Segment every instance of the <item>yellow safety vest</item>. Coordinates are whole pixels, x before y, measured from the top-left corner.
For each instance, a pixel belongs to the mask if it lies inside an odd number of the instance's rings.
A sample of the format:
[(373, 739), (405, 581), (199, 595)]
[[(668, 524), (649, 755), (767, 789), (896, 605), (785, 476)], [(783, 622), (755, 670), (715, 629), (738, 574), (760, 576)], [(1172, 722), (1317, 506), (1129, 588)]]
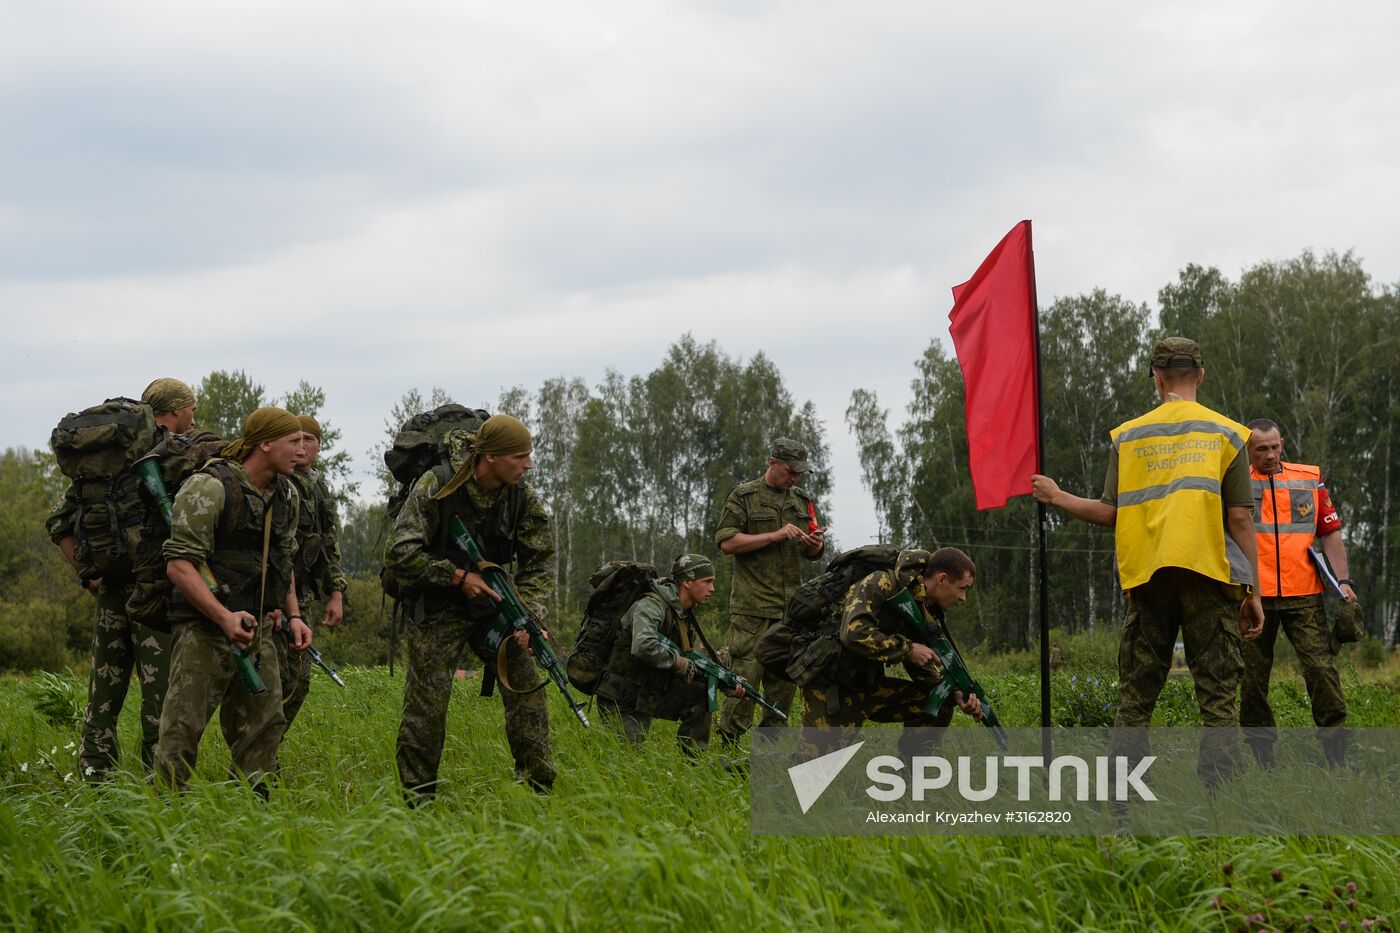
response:
[(1181, 567), (1225, 583), (1252, 583), (1250, 568), (1241, 550), (1227, 534), (1220, 487), (1227, 468), (1246, 446), (1249, 429), (1193, 401), (1169, 401), (1143, 416), (1118, 426), (1109, 433), (1118, 457), (1118, 479), (1115, 543), (1121, 586), (1125, 591), (1147, 582), (1162, 567)]

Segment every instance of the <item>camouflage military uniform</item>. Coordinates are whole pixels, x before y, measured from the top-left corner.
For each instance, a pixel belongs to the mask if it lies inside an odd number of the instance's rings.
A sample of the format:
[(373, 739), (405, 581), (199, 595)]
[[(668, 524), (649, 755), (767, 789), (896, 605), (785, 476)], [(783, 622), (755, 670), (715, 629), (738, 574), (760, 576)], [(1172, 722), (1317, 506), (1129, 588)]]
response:
[[(604, 718), (619, 718), (626, 735), (635, 745), (643, 741), (654, 718), (678, 721), (677, 739), (683, 751), (692, 753), (706, 749), (710, 737), (711, 717), (703, 680), (684, 681), (674, 674), (675, 653), (660, 643), (658, 636), (663, 636), (684, 649), (703, 638), (692, 611), (682, 610), (675, 583), (661, 580), (653, 591), (635, 602), (620, 621), (621, 630), (596, 691), (599, 708)], [(680, 634), (684, 619), (685, 635)]]
[[(79, 752), (79, 765), (85, 778), (101, 779), (118, 764), (117, 726), (134, 670), (141, 690), (141, 759), (147, 771), (151, 769), (158, 737), (161, 711), (168, 682), (171, 636), (132, 622), (125, 609), (133, 581), (105, 578), (98, 594), (88, 695)], [(79, 506), (75, 485), (71, 483), (46, 520), (46, 530), (55, 543), (66, 537), (76, 537), (75, 519)], [(158, 443), (169, 433), (159, 426), (155, 435)]]
[[(464, 647), (470, 647), (492, 671), (497, 657), (486, 642), (500, 615), (489, 598), (471, 600), (451, 587), (453, 576), (465, 557), (446, 541), (446, 523), (453, 514), (463, 519), (488, 559), (512, 570), (517, 590), (529, 609), (543, 622), (553, 579), (553, 546), (549, 516), (537, 494), (525, 482), (485, 495), (474, 476), (444, 501), (432, 498), (452, 475), (439, 470), (427, 472), (415, 482), (391, 532), (385, 558), (386, 569), (407, 592), (412, 618), (406, 634), (408, 663), (396, 757), (403, 786), (426, 796), (435, 792), (444, 743), (447, 711), (458, 662)], [(554, 781), (546, 697), (536, 686), (541, 680), (533, 659), (509, 638), (505, 641), (507, 673), (514, 691), (502, 688), (506, 735), (518, 779), (544, 790)], [(464, 434), (452, 431), (446, 438), (453, 472), (461, 467), (466, 457)]]
[[(338, 544), (339, 522), (334, 496), (320, 472), (298, 470), (292, 476), (300, 497), (294, 567), (299, 606), (306, 626), (314, 628), (326, 599), (334, 592), (343, 592), (348, 584), (342, 570)], [(288, 731), (309, 692), (312, 666), (308, 652), (291, 649), (288, 642), (291, 628), (286, 627), (274, 643), (282, 679), (283, 711)]]
[(1274, 727), (1275, 719), (1267, 697), (1277, 635), (1282, 629), (1295, 649), (1311, 704), (1314, 723), (1320, 727), (1339, 727), (1345, 724), (1347, 709), (1339, 677), (1329, 649), (1329, 631), (1321, 594), (1307, 597), (1264, 597), (1265, 624), (1260, 636), (1244, 645), (1245, 672), (1241, 692), (1241, 723), (1246, 726)]
[[(852, 730), (867, 722), (901, 722), (907, 727), (944, 727), (950, 722), (956, 705), (949, 698), (936, 713), (928, 713), (922, 708), (941, 679), (932, 665), (921, 668), (907, 662), (911, 646), (924, 640), (903, 614), (888, 604), (896, 596), (907, 589), (925, 609), (925, 621), (931, 632), (946, 626), (942, 609), (927, 609), (921, 571), (929, 556), (924, 550), (903, 551), (895, 569), (871, 573), (852, 586), (844, 599), (840, 635), (843, 650), (830, 680), (811, 684), (803, 689), (803, 725), (810, 728)], [(902, 663), (910, 679), (887, 676), (885, 665)], [(829, 737), (813, 746), (813, 752), (844, 743), (845, 739)]]
[[(267, 689), (257, 697), (246, 692), (224, 633), (177, 593), (168, 614), (174, 624), (170, 685), (162, 714), (155, 768), (158, 777), (177, 788), (183, 788), (195, 766), (201, 737), (216, 709), (220, 711), (221, 728), (232, 753), (232, 768), (261, 788), (263, 775), (273, 770), (283, 725), (280, 673), (269, 625), (264, 621), (258, 627), (250, 649)], [(198, 568), (207, 563), (215, 579), (229, 591), (219, 598), (230, 610), (244, 610), (261, 619), (268, 610), (282, 607), (290, 585), (299, 495), (289, 480), (279, 476), (266, 498), (251, 484), (241, 464), (221, 459), (185, 481), (175, 496), (171, 536), (161, 549), (167, 560), (185, 559)], [(264, 513), (272, 510), (271, 543), (265, 580), (261, 571)], [(230, 494), (242, 497), (230, 502)]]
[[(768, 701), (780, 709), (789, 709), (795, 692), (793, 683), (768, 675), (755, 657), (755, 645), (771, 626), (780, 622), (792, 591), (801, 583), (804, 561), (817, 559), (805, 555), (800, 541), (786, 540), (734, 557), (735, 573), (731, 592), (728, 649), (732, 669), (758, 687)], [(805, 529), (808, 522), (810, 497), (798, 487), (786, 492), (771, 487), (761, 478), (736, 486), (727, 499), (715, 537), (716, 546), (738, 534), (761, 534), (778, 530), (789, 523)], [(754, 702), (750, 699), (729, 697), (720, 710), (719, 731), (723, 738), (735, 740), (752, 726)], [(761, 717), (760, 726), (782, 726), (783, 721), (766, 709)]]

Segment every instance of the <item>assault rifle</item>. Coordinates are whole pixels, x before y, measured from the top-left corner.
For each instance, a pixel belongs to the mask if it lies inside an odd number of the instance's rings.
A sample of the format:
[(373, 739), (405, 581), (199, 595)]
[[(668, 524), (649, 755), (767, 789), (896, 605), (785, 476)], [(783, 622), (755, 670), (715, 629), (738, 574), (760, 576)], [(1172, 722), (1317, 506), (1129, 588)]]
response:
[(664, 635), (658, 635), (660, 643), (694, 665), (707, 682), (706, 690), (708, 710), (713, 713), (718, 707), (718, 690), (722, 688), (729, 693), (737, 687), (743, 687), (746, 697), (775, 714), (786, 722), (787, 717), (785, 712), (768, 702), (758, 690), (742, 676), (718, 663), (703, 651), (696, 649), (684, 651)]
[(923, 609), (910, 591), (904, 590), (893, 601), (893, 605), (910, 620), (929, 648), (933, 650), (940, 668), (941, 680), (930, 694), (923, 707), (925, 712), (935, 714), (955, 691), (961, 691), (965, 699), (974, 694), (980, 699), (982, 713), (981, 724), (990, 729), (1000, 749), (1004, 751), (1008, 748), (1007, 734), (994, 711), (988, 694), (979, 682), (972, 676), (947, 631), (932, 632), (926, 623)]
[[(315, 666), (321, 669), (335, 683), (342, 688), (347, 688), (347, 684), (343, 680), (336, 669), (330, 666), (320, 651), (312, 645), (308, 645), (304, 650), (307, 656)], [(281, 632), (287, 638), (289, 648), (292, 643), (292, 638), (289, 620), (283, 620)]]
[(318, 667), (331, 678), (330, 679), (342, 688), (347, 688), (347, 686), (335, 668), (331, 667), (324, 657), (322, 653), (312, 645), (308, 645), (305, 649), (312, 663)]
[[(583, 706), (572, 695), (564, 668), (538, 621), (524, 605), (508, 573), (500, 566), (486, 560), (475, 540), (460, 518), (453, 516), (448, 527), (450, 541), (466, 555), (471, 570), (480, 574), (491, 588), (502, 597), (498, 607), (501, 623), (488, 635), (487, 646), (497, 651), (497, 668), (494, 675), (505, 689), (511, 689), (506, 672), (503, 653), (505, 642), (516, 631), (527, 631), (534, 656), (557, 686), (579, 721), (586, 727), (590, 725)], [(482, 695), (489, 695), (493, 676), (489, 668), (483, 675)]]
[[(173, 522), (173, 500), (166, 487), (160, 471), (159, 460), (154, 457), (146, 457), (136, 462), (132, 467), (156, 502), (159, 510), (168, 527)], [(240, 648), (230, 639), (228, 645), (244, 685), (251, 695), (259, 695), (266, 691), (266, 687), (255, 665), (254, 660), (246, 648)], [(219, 584), (206, 564), (202, 564), (197, 570), (205, 583), (216, 596), (227, 596), (227, 588)]]

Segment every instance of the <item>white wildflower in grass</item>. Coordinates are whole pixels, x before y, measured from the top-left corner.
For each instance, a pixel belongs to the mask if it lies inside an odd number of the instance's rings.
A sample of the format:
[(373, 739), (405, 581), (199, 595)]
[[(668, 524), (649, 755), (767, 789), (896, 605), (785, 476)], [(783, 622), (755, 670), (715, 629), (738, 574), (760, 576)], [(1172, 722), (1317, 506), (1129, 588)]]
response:
[(27, 773), (29, 769), (29, 762), (22, 762), (19, 770), (23, 773)]
[(70, 742), (64, 746), (65, 749), (70, 751), (76, 749), (76, 743)]
[(57, 746), (53, 746), (50, 751), (50, 755), (56, 755), (58, 750)]
[(65, 774), (63, 780), (66, 783), (71, 782), (74, 776), (72, 772), (68, 772), (70, 773)]
[(85, 777), (91, 777), (95, 772), (95, 768), (90, 765), (85, 767), (83, 773)]
[(172, 876), (177, 877), (181, 876), (182, 870), (178, 862), (172, 862), (170, 865), (170, 872)]

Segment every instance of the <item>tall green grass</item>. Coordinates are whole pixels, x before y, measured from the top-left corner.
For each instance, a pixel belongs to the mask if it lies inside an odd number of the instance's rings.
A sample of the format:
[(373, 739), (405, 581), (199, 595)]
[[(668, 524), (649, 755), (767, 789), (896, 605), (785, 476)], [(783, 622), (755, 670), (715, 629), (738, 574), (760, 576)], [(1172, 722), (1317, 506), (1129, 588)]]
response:
[[(76, 728), (36, 713), (32, 690), (13, 678), (0, 680), (0, 928), (81, 930), (246, 929), (274, 925), (285, 930), (822, 929), (900, 930), (1125, 929), (1237, 930), (1243, 917), (1261, 913), (1271, 929), (1306, 929), (1304, 915), (1324, 930), (1400, 912), (1396, 839), (1328, 838), (790, 838), (749, 836), (747, 781), (722, 769), (716, 753), (692, 763), (676, 751), (673, 725), (661, 722), (641, 750), (626, 747), (605, 727), (582, 731), (552, 695), (557, 785), (548, 798), (513, 783), (497, 700), (479, 699), (473, 682), (460, 683), (452, 705), (441, 795), (431, 806), (411, 811), (400, 802), (392, 758), (403, 682), (373, 670), (347, 672), (348, 692), (320, 678), (282, 750), (285, 784), (264, 804), (243, 787), (221, 782), (229, 758), (215, 727), (205, 740), (195, 784), (183, 797), (155, 795), (131, 769), (106, 786), (81, 786), (75, 774)], [(1009, 725), (1032, 725), (1038, 718), (1033, 681), (1008, 673), (986, 677)], [(133, 710), (123, 718), (123, 744), (132, 770), (138, 740)], [(1400, 709), (1392, 695), (1376, 705), (1390, 726), (1400, 724)]]

